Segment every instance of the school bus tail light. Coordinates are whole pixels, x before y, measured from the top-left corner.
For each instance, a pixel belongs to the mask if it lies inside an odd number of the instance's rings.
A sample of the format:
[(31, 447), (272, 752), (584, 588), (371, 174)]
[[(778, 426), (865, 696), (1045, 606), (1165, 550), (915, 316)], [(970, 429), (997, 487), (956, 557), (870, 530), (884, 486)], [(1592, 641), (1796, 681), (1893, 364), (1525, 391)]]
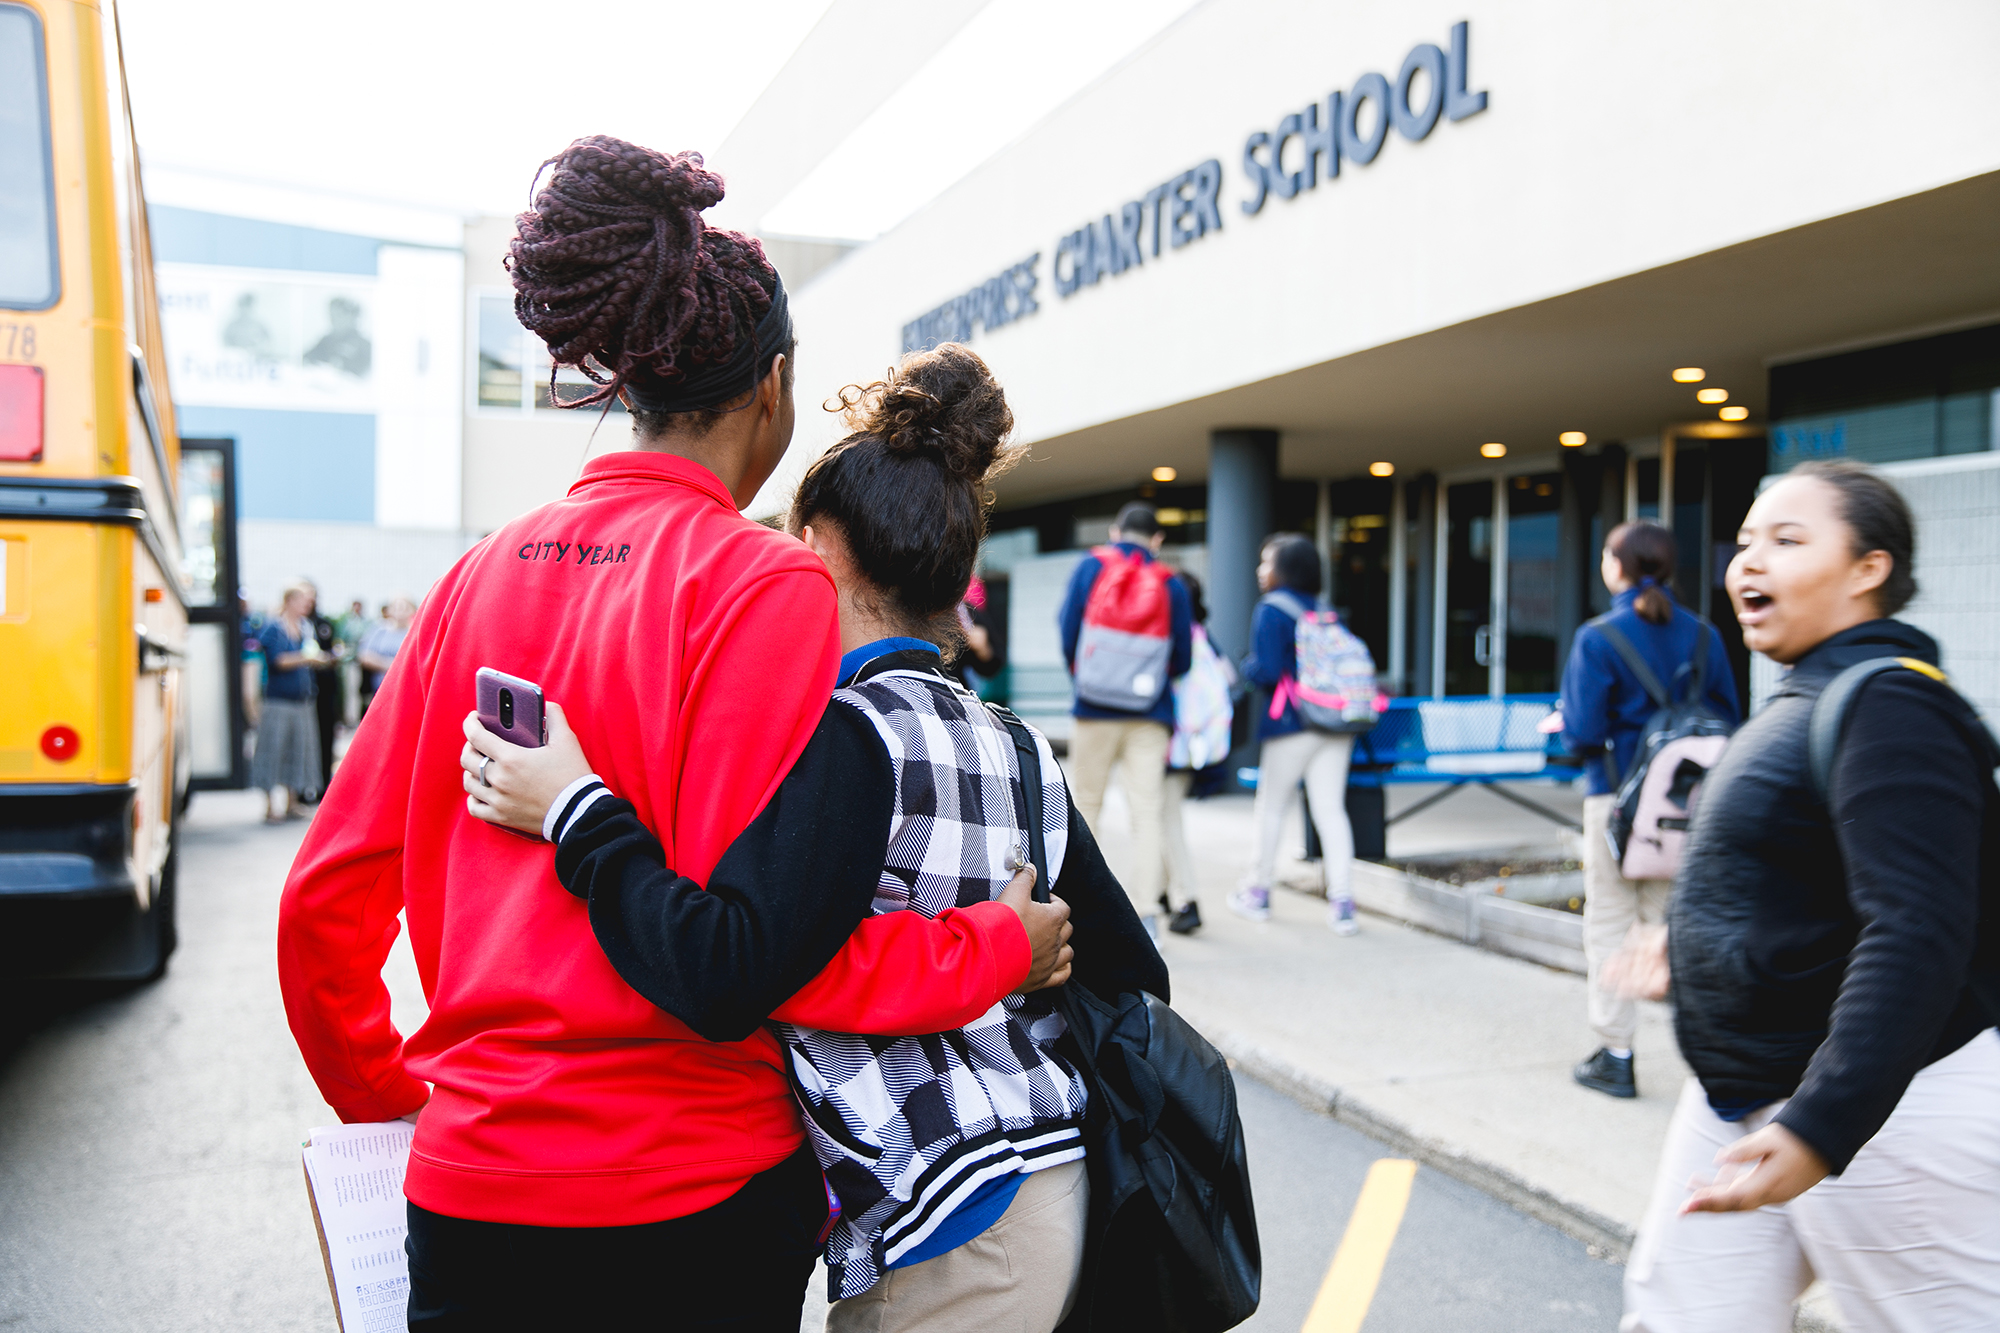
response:
[(44, 412), (43, 372), (39, 366), (9, 364), (0, 366), (0, 461), (19, 462), (39, 462), (43, 451)]
[(48, 759), (55, 762), (65, 762), (75, 757), (80, 749), (80, 736), (74, 728), (59, 724), (47, 728), (40, 737), (40, 748)]

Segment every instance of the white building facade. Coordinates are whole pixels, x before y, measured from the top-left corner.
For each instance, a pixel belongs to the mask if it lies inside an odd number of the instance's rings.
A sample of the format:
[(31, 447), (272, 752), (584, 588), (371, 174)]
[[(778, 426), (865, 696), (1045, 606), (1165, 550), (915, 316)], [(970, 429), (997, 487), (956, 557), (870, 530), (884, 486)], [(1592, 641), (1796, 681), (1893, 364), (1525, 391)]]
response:
[[(1994, 393), (2000, 381), (2000, 107), (1984, 93), (2000, 10), (1977, 2), (1612, 6), (1571, 1), (1331, 6), (1281, 0), (1207, 0), (932, 203), (797, 290), (801, 423), (790, 464), (758, 501), (776, 511), (802, 467), (840, 428), (809, 408), (845, 383), (873, 379), (904, 349), (955, 337), (978, 349), (1003, 381), (1033, 459), (1001, 484), (994, 548), (1018, 595), (1060, 583), (1018, 562), (1073, 560), (1125, 498), (1150, 495), (1172, 520), (1169, 554), (1206, 577), (1215, 638), (1234, 652), (1245, 647), (1257, 544), (1273, 529), (1314, 534), (1333, 573), (1332, 595), (1405, 693), (1552, 692), (1574, 627), (1605, 604), (1593, 557), (1611, 523), (1656, 516), (1680, 537), (1679, 593), (1739, 643), (1719, 582), (1737, 523), (1763, 478), (1809, 456), (1841, 454), (1965, 481), (1909, 483), (1926, 520), (1919, 574), (1929, 591), (1911, 614), (1942, 632), (1949, 665), (1984, 704), (2000, 706), (2000, 647), (1985, 629), (2000, 606), (1986, 535), (2000, 530)], [(1032, 711), (1054, 713), (1062, 687), (1042, 592), (1015, 606), (1015, 690)]]

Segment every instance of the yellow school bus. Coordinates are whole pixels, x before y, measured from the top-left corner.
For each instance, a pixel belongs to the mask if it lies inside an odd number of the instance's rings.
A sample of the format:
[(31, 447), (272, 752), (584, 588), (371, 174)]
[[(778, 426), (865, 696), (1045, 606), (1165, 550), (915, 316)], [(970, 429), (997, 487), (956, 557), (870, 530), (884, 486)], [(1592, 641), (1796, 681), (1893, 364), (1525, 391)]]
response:
[(147, 219), (113, 10), (88, 0), (0, 0), (0, 967), (8, 977), (146, 978), (160, 974), (174, 945), (176, 834), (189, 780), (183, 676), (189, 622), (177, 506), (179, 447), (166, 382)]

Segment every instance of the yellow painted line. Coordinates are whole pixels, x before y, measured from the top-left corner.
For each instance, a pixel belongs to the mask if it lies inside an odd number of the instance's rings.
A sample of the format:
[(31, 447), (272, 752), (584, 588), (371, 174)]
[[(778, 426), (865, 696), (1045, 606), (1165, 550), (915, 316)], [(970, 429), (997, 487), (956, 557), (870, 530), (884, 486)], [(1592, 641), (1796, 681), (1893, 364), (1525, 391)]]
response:
[(1346, 1230), (1304, 1324), (1301, 1333), (1359, 1333), (1376, 1293), (1381, 1274), (1405, 1213), (1417, 1167), (1416, 1161), (1401, 1159), (1380, 1159), (1372, 1164), (1355, 1205)]

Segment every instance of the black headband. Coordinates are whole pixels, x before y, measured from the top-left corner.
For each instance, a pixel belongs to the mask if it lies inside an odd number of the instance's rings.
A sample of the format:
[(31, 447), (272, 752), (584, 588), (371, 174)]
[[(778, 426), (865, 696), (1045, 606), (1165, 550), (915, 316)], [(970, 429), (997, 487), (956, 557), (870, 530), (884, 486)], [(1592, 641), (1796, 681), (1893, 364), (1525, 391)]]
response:
[(756, 326), (754, 339), (739, 339), (729, 359), (714, 365), (696, 367), (669, 383), (663, 383), (648, 374), (644, 386), (629, 378), (623, 389), (636, 410), (658, 413), (681, 413), (714, 408), (755, 388), (773, 358), (791, 344), (793, 333), (785, 287), (775, 273), (770, 307)]

